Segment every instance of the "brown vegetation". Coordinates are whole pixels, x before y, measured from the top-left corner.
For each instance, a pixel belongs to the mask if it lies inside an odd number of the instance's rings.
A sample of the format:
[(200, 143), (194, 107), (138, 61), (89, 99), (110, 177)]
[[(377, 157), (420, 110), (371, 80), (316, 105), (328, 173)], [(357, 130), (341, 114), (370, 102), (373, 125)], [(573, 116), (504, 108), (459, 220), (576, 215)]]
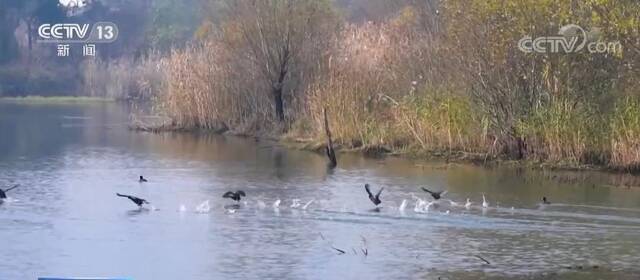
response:
[[(199, 42), (183, 50), (176, 50), (166, 60), (166, 86), (158, 99), (161, 110), (179, 127), (216, 129), (225, 128), (248, 134), (264, 133), (309, 139), (324, 139), (324, 108), (327, 108), (333, 141), (340, 147), (380, 147), (386, 150), (450, 155), (462, 153), (575, 165), (594, 164), (635, 171), (640, 166), (640, 106), (633, 89), (638, 88), (639, 34), (637, 19), (640, 14), (640, 4), (627, 1), (587, 1), (577, 6), (531, 0), (513, 1), (504, 6), (504, 1), (401, 1), (405, 6), (381, 22), (344, 23), (330, 1), (226, 1), (225, 17), (220, 22), (208, 21), (198, 31)], [(599, 32), (601, 41), (619, 41), (623, 49), (607, 53), (524, 53), (517, 48), (518, 40), (527, 34), (534, 37), (557, 34), (560, 27), (571, 23)]]

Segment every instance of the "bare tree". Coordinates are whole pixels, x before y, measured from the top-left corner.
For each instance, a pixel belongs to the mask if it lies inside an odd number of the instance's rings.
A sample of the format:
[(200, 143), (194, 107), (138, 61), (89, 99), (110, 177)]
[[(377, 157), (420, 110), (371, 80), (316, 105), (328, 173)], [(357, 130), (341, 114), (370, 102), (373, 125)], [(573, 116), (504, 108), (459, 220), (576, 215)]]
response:
[(305, 65), (318, 65), (318, 56), (309, 54), (309, 50), (323, 51), (317, 46), (326, 43), (326, 38), (335, 31), (337, 17), (329, 0), (227, 0), (225, 4), (229, 11), (226, 23), (225, 41), (232, 43), (236, 49), (237, 59), (247, 59), (258, 68), (270, 89), (276, 116), (282, 123), (285, 119), (285, 100), (284, 95), (287, 90), (295, 89), (300, 79), (292, 79), (294, 69), (301, 71), (307, 69)]

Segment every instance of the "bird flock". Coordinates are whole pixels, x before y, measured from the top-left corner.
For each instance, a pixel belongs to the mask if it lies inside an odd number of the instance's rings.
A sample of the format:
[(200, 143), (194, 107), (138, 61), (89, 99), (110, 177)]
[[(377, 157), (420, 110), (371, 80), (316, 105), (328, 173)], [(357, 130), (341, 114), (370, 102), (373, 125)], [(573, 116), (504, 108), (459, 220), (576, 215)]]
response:
[[(428, 213), (432, 207), (434, 208), (439, 206), (439, 202), (443, 201), (453, 207), (463, 207), (468, 210), (472, 208), (473, 203), (469, 197), (464, 204), (456, 202), (452, 200), (442, 198), (447, 194), (447, 190), (436, 191), (421, 187), (420, 189), (431, 196), (434, 200), (427, 201), (411, 193), (412, 197), (415, 201), (414, 212), (421, 213)], [(247, 197), (246, 192), (242, 190), (226, 191), (221, 197), (232, 200), (236, 204), (225, 206), (229, 213), (233, 213), (240, 208), (240, 202), (243, 197)], [(382, 202), (381, 196), (385, 187), (380, 188), (377, 192), (373, 192), (370, 184), (365, 184), (364, 188), (369, 200), (377, 207), (371, 210), (376, 211), (380, 211)], [(142, 209), (145, 204), (149, 204), (148, 200), (131, 195), (116, 193), (117, 197), (122, 197), (128, 199)], [(289, 208), (306, 210), (315, 200), (313, 199), (303, 204), (300, 199), (292, 199)], [(198, 205), (195, 209), (199, 213), (208, 213), (211, 208), (208, 200)], [(483, 210), (488, 209), (490, 204), (483, 192), (481, 206)], [(409, 203), (405, 198), (397, 209), (403, 213)], [(275, 209), (279, 209), (282, 201), (279, 198), (270, 205)], [(18, 185), (5, 190), (0, 189), (0, 198), (6, 198), (5, 192), (18, 187)], [(541, 200), (540, 204), (542, 206), (551, 204), (545, 195)], [(266, 204), (258, 199), (257, 204), (258, 208), (265, 208)], [(139, 183), (149, 182), (143, 176), (139, 176)], [(182, 212), (186, 211), (186, 207), (181, 204), (179, 210)], [(445, 213), (449, 214), (449, 209)]]
[[(414, 212), (421, 213), (427, 213), (433, 207), (437, 207), (440, 200), (447, 202), (453, 207), (458, 207), (462, 206), (468, 210), (471, 209), (473, 203), (469, 197), (463, 205), (455, 201), (442, 198), (447, 194), (447, 190), (439, 191), (434, 191), (424, 187), (420, 189), (430, 195), (434, 199), (430, 201), (424, 200), (412, 194), (412, 197), (415, 201)], [(240, 208), (240, 202), (242, 198), (247, 196), (246, 192), (242, 190), (237, 190), (233, 191), (228, 191), (223, 194), (222, 198), (230, 199), (236, 203), (225, 208), (231, 213)], [(369, 199), (375, 206), (374, 211), (380, 211), (380, 204), (382, 204), (381, 196), (385, 187), (380, 188), (376, 193), (372, 192), (370, 184), (365, 184), (364, 187)], [(150, 203), (146, 199), (131, 195), (126, 194), (116, 193), (116, 196), (128, 199), (141, 209), (145, 209), (144, 206)], [(307, 210), (310, 205), (316, 201), (313, 199), (303, 204), (300, 199), (293, 199), (288, 208)], [(208, 200), (198, 205), (195, 209), (197, 213), (208, 213), (211, 208)], [(6, 193), (20, 186), (21, 185), (15, 185), (4, 189), (0, 188), (0, 203), (8, 198)], [(482, 195), (482, 209), (489, 209), (489, 203), (484, 193)], [(405, 198), (397, 209), (403, 212), (406, 208), (408, 203)], [(545, 195), (541, 200), (540, 205), (545, 206), (551, 204)], [(274, 209), (279, 209), (281, 202), (279, 198), (271, 204)], [(265, 208), (266, 204), (259, 200), (256, 205), (260, 208)], [(141, 175), (138, 180), (141, 184), (149, 181)], [(182, 212), (186, 211), (186, 207), (181, 204), (179, 210)], [(447, 209), (446, 213), (450, 212)]]

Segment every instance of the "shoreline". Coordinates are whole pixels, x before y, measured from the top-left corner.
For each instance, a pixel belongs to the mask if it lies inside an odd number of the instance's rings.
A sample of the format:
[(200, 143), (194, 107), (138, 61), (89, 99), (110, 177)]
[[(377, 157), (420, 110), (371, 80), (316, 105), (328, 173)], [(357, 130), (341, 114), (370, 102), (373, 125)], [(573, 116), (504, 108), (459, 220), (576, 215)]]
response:
[[(599, 172), (615, 175), (624, 175), (638, 177), (637, 172), (600, 165), (579, 164), (563, 162), (547, 162), (528, 160), (517, 160), (461, 151), (423, 151), (409, 148), (402, 150), (396, 150), (382, 146), (366, 146), (351, 148), (338, 144), (334, 146), (336, 152), (343, 153), (361, 154), (361, 156), (374, 158), (383, 157), (395, 157), (413, 160), (436, 161), (441, 161), (445, 163), (466, 164), (490, 168), (497, 167), (524, 168), (534, 170), (550, 171)], [(129, 125), (130, 130), (139, 132), (158, 133), (211, 133), (221, 135), (227, 135), (244, 138), (256, 138), (275, 142), (287, 148), (312, 152), (324, 155), (325, 141), (320, 139), (296, 137), (285, 134), (275, 135), (243, 133), (235, 132), (227, 128), (214, 129), (192, 128), (185, 128), (167, 124), (155, 125), (144, 124), (140, 122)]]

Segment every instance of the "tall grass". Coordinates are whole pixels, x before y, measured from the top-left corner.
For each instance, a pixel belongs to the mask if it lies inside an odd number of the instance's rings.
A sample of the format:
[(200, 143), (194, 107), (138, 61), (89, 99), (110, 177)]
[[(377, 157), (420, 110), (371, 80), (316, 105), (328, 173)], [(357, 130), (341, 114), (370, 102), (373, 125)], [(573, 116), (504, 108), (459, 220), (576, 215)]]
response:
[(601, 154), (602, 146), (600, 139), (606, 135), (606, 121), (597, 117), (595, 110), (589, 105), (572, 102), (566, 99), (562, 99), (545, 106), (538, 107), (528, 118), (520, 120), (517, 133), (525, 139), (527, 157), (533, 160), (559, 162), (563, 161), (573, 164), (585, 163), (598, 160), (589, 157), (594, 154)]
[(152, 52), (147, 56), (141, 57), (136, 60), (129, 57), (123, 57), (113, 60), (105, 61), (98, 58), (90, 58), (82, 62), (81, 67), (81, 86), (79, 90), (81, 95), (96, 97), (101, 97), (115, 99), (148, 99), (159, 94), (162, 90), (166, 88), (165, 81), (164, 65), (162, 63), (162, 58), (157, 52)]
[(183, 50), (173, 52), (166, 60), (167, 86), (167, 91), (165, 95), (161, 96), (159, 104), (165, 113), (174, 120), (176, 126), (184, 128), (199, 128), (221, 130), (232, 129), (239, 133), (243, 133), (265, 131), (274, 123), (266, 88), (255, 82), (257, 73), (249, 68), (238, 68), (236, 62), (230, 59), (226, 50), (216, 43), (210, 42), (200, 45), (190, 46)]
[(452, 151), (487, 152), (489, 148), (486, 124), (481, 116), (475, 114), (469, 98), (451, 90), (434, 85), (431, 81), (444, 79), (436, 69), (441, 50), (426, 41), (421, 43), (415, 41), (418, 37), (404, 26), (412, 21), (412, 15), (404, 10), (399, 17), (387, 24), (351, 26), (344, 31), (330, 63), (321, 76), (307, 90), (309, 114), (318, 129), (315, 136), (321, 137), (322, 108), (329, 108), (330, 122), (336, 141), (351, 147), (368, 146), (383, 146), (391, 150), (408, 148), (426, 151)]
[(625, 98), (617, 103), (611, 119), (611, 138), (610, 142), (611, 155), (610, 166), (618, 169), (635, 170), (640, 170), (640, 101), (636, 98)]

